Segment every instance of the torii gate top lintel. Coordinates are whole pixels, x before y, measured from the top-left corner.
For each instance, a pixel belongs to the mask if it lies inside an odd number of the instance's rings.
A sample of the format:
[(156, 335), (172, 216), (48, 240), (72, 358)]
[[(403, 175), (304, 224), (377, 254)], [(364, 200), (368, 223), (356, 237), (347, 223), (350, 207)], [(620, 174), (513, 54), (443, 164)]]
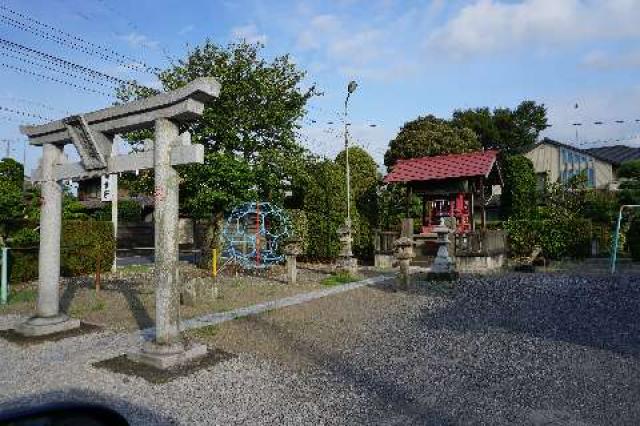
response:
[(155, 118), (169, 118), (176, 121), (192, 121), (202, 114), (204, 103), (210, 102), (219, 95), (220, 85), (214, 77), (202, 77), (194, 80), (179, 89), (149, 97), (99, 110), (79, 116), (75, 115), (70, 117), (39, 125), (22, 125), (19, 130), (29, 138), (32, 145), (42, 145), (46, 143), (66, 144), (72, 141), (72, 137), (68, 132), (68, 124), (77, 120), (77, 117), (83, 117), (87, 125), (91, 126), (92, 130), (112, 135), (152, 127)]
[[(40, 146), (51, 144), (61, 146), (72, 142), (83, 160), (79, 163), (54, 164), (52, 172), (47, 178), (56, 180), (89, 178), (106, 174), (149, 168), (153, 168), (153, 156), (151, 152), (134, 153), (126, 155), (111, 156), (113, 137), (117, 134), (137, 130), (152, 128), (157, 119), (169, 119), (175, 122), (187, 122), (196, 120), (204, 111), (204, 103), (213, 101), (219, 94), (220, 86), (215, 78), (206, 77), (196, 79), (181, 88), (154, 96), (84, 114), (72, 116), (40, 125), (21, 126), (20, 131), (29, 137), (30, 144)], [(204, 146), (190, 144), (190, 138), (187, 134), (175, 142), (176, 146), (171, 153), (171, 164), (202, 163), (204, 158)], [(33, 182), (45, 180), (41, 170), (37, 168), (32, 177)]]

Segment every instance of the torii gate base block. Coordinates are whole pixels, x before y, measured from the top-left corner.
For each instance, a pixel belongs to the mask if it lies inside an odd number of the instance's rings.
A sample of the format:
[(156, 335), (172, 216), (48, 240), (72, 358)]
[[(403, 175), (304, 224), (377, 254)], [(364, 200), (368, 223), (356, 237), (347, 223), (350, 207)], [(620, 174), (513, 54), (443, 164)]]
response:
[(41, 317), (35, 316), (20, 324), (16, 328), (16, 332), (24, 336), (29, 336), (31, 337), (47, 335), (69, 331), (80, 327), (80, 320), (71, 318), (64, 314), (60, 314), (52, 317)]
[(190, 343), (186, 345), (182, 342), (178, 342), (170, 344), (158, 344), (152, 341), (144, 343), (141, 349), (127, 354), (127, 358), (133, 361), (160, 369), (169, 369), (180, 366), (207, 355), (207, 346), (202, 344)]

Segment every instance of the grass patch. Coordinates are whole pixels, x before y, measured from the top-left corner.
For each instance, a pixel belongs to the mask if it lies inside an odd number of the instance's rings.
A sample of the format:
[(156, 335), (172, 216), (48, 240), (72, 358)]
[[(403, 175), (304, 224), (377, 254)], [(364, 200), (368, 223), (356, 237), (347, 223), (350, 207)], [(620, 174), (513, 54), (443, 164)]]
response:
[(321, 284), (325, 286), (334, 286), (341, 285), (357, 281), (361, 278), (342, 272), (338, 273), (330, 276), (322, 280)]
[(8, 304), (30, 303), (36, 301), (38, 296), (37, 290), (33, 289), (23, 289), (18, 291), (12, 290), (8, 296)]
[(218, 325), (210, 325), (212, 326), (207, 326), (191, 330), (189, 334), (196, 338), (206, 339), (213, 337), (219, 333), (220, 329)]
[(91, 312), (96, 312), (104, 310), (104, 309), (106, 306), (105, 302), (102, 300), (96, 300), (94, 304), (90, 307)]

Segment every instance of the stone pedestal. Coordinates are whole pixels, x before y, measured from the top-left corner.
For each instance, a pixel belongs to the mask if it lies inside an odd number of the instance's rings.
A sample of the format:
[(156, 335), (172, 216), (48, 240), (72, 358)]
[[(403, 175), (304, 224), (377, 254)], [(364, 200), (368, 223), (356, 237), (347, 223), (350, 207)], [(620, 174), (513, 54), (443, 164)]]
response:
[(350, 275), (357, 275), (358, 271), (357, 259), (353, 258), (352, 247), (352, 235), (351, 224), (347, 221), (345, 221), (345, 226), (338, 228), (337, 232), (341, 246), (338, 262), (338, 270), (342, 272), (347, 273)]
[(51, 317), (41, 317), (35, 316), (20, 324), (16, 327), (15, 331), (24, 336), (31, 336), (31, 337), (47, 335), (71, 330), (80, 327), (80, 320), (71, 318), (64, 314), (59, 314)]
[(428, 275), (428, 279), (440, 279), (451, 280), (457, 278), (457, 274), (455, 270), (455, 262), (450, 256), (448, 251), (449, 241), (448, 237), (451, 232), (450, 228), (445, 225), (443, 219), (437, 227), (436, 226), (433, 230), (437, 235), (438, 250), (432, 266), (431, 271)]
[(287, 277), (287, 282), (290, 284), (296, 284), (297, 280), (297, 256), (302, 253), (302, 240), (299, 238), (293, 237), (286, 240), (284, 244), (284, 252), (286, 261)]
[(403, 290), (407, 290), (411, 287), (410, 266), (411, 261), (414, 256), (413, 247), (413, 239), (406, 237), (402, 237), (395, 241), (394, 242), (394, 255), (399, 264), (399, 271), (397, 279), (398, 287)]
[(218, 293), (219, 289), (215, 282), (209, 278), (197, 277), (182, 284), (180, 295), (181, 299), (181, 304), (188, 306), (195, 306), (200, 303), (204, 303), (211, 302), (218, 298)]
[(170, 344), (158, 344), (154, 342), (145, 342), (139, 351), (127, 354), (127, 357), (133, 361), (160, 369), (169, 369), (181, 366), (204, 356), (207, 354), (207, 345), (191, 343), (186, 345), (182, 342), (176, 341)]

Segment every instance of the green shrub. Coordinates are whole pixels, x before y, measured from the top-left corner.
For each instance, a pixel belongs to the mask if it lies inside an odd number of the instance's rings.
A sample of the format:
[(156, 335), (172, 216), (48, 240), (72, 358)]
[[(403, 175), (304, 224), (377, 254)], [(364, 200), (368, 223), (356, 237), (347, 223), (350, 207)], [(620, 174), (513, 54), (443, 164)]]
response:
[[(12, 248), (9, 252), (9, 279), (11, 283), (17, 283), (26, 282), (34, 280), (38, 277), (38, 271), (39, 235), (38, 231), (30, 227), (26, 227), (20, 229), (12, 234), (8, 245)], [(23, 226), (32, 226), (34, 225), (23, 224)]]
[(115, 241), (113, 233), (113, 227), (111, 222), (89, 220), (91, 221), (67, 221), (63, 223), (62, 236), (62, 251), (61, 266), (63, 275), (72, 276), (88, 274), (95, 272), (99, 261), (103, 271), (109, 269), (114, 260)]
[(327, 160), (314, 165), (314, 171), (305, 195), (304, 205), (308, 221), (308, 236), (307, 255), (319, 258), (333, 258), (338, 256), (340, 246), (336, 230), (344, 224), (346, 209), (346, 202), (344, 194), (345, 178), (341, 168), (331, 161)]
[(632, 259), (636, 261), (640, 260), (640, 219), (636, 218), (631, 222), (631, 225), (626, 235), (627, 239), (628, 246)]
[(39, 251), (37, 247), (35, 248), (16, 248), (9, 251), (9, 281), (14, 284), (32, 281), (38, 278), (38, 255)]
[[(74, 276), (94, 273), (99, 259), (103, 271), (108, 270), (113, 262), (114, 255), (115, 241), (111, 222), (95, 221), (68, 220), (63, 222), (61, 241), (61, 274), (67, 276)], [(39, 236), (37, 232), (27, 227), (13, 234), (10, 255), (10, 282), (15, 283), (26, 282), (36, 279), (38, 275)]]
[(125, 199), (118, 202), (118, 219), (123, 222), (138, 222), (142, 221), (142, 207), (140, 203), (135, 200), (129, 199)]
[[(133, 199), (124, 199), (118, 201), (118, 220), (121, 222), (141, 222), (143, 218), (143, 210), (141, 204), (137, 201)], [(93, 218), (99, 221), (112, 221), (112, 208), (110, 202), (93, 214)]]
[(504, 224), (507, 230), (511, 255), (522, 256), (530, 255), (534, 246), (541, 246), (545, 258), (558, 259), (567, 257), (576, 258), (583, 258), (589, 255), (591, 244), (591, 224), (589, 220), (578, 218), (565, 219), (561, 218), (528, 220), (511, 218)]
[(619, 167), (618, 174), (619, 177), (624, 178), (634, 179), (635, 180), (640, 179), (640, 160), (633, 160), (625, 162)]
[(301, 239), (302, 239), (302, 252), (305, 253), (307, 252), (308, 242), (308, 220), (306, 212), (304, 210), (296, 209), (289, 209), (285, 211), (289, 216), (292, 226), (293, 235)]

